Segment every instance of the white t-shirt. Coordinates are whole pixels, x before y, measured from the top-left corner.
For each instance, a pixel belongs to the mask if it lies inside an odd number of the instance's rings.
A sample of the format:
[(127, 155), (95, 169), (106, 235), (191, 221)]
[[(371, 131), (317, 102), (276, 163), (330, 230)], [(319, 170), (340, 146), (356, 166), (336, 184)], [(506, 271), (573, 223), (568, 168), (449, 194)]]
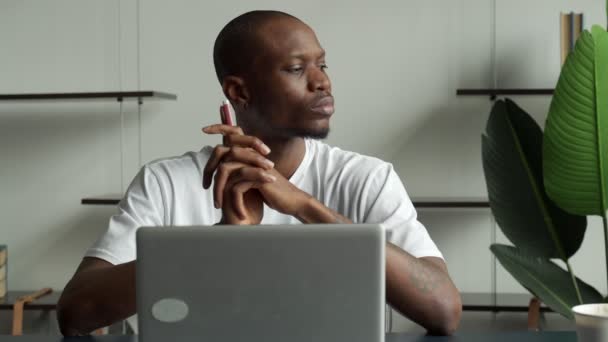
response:
[[(328, 207), (357, 223), (380, 223), (387, 232), (387, 240), (416, 257), (434, 256), (442, 258), (442, 254), (431, 239), (423, 225), (418, 221), (415, 209), (402, 183), (390, 164), (378, 159), (339, 149), (316, 140), (306, 139), (306, 152), (302, 162), (289, 181)], [(213, 186), (206, 190), (202, 186), (202, 172), (213, 148), (208, 146), (197, 152), (189, 152), (182, 156), (158, 160), (145, 165), (131, 183), (124, 197), (118, 205), (118, 213), (111, 217), (107, 232), (87, 251), (86, 256), (101, 258), (113, 264), (120, 264), (136, 259), (135, 232), (141, 226), (213, 225), (221, 220), (221, 211), (213, 206)], [(302, 224), (296, 218), (282, 214), (265, 206), (262, 224)]]

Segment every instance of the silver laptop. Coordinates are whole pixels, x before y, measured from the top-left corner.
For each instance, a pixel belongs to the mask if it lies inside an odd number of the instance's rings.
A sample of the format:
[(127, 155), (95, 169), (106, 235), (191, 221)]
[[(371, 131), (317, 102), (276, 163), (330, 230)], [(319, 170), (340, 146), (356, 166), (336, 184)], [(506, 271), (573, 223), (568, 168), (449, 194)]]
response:
[(379, 225), (322, 225), (155, 227), (140, 228), (137, 233), (137, 303), (139, 334), (142, 342), (192, 341), (229, 342), (384, 342), (385, 284), (385, 233)]

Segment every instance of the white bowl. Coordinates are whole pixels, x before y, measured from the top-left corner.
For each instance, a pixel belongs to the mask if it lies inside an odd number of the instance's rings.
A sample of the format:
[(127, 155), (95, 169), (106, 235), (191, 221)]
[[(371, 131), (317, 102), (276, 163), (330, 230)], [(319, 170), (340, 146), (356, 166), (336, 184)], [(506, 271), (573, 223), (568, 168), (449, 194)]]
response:
[(573, 307), (572, 310), (574, 312), (577, 330), (578, 340), (580, 342), (589, 342), (608, 341), (608, 304), (604, 303), (598, 304), (586, 304)]

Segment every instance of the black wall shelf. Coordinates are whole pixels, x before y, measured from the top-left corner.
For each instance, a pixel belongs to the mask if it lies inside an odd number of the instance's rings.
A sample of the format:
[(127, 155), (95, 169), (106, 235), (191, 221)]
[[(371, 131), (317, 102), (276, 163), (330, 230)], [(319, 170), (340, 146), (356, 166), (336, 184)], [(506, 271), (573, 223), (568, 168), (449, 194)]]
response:
[[(449, 208), (456, 208), (460, 209), (467, 208), (490, 208), (489, 203), (487, 199), (477, 198), (455, 198), (451, 199), (445, 198), (421, 198), (419, 199), (414, 199), (413, 202), (414, 206), (419, 209), (427, 209), (440, 208), (444, 209)], [(117, 205), (122, 197), (123, 196), (115, 194), (108, 195), (104, 195), (86, 198), (81, 199), (81, 204), (86, 205)]]
[(440, 208), (444, 209), (449, 208), (456, 208), (460, 209), (471, 208), (490, 208), (490, 206), (487, 198), (478, 198), (470, 197), (456, 198), (458, 197), (450, 198), (449, 197), (443, 198), (427, 198), (421, 197), (419, 198), (413, 198), (412, 200), (415, 208), (420, 209), (427, 209)]
[[(132, 99), (137, 100), (139, 105), (143, 104), (144, 99), (153, 100), (177, 100), (177, 94), (151, 90), (144, 90), (142, 91), (119, 91), (97, 92), (73, 92), (51, 93), (29, 93), (7, 94), (0, 94), (0, 101), (67, 101), (83, 101), (106, 100), (115, 100), (121, 102), (124, 100)], [(120, 196), (108, 195), (110, 196), (97, 196), (89, 198), (85, 198), (80, 201), (83, 204), (114, 205), (118, 203)]]
[(84, 198), (81, 199), (81, 204), (86, 205), (117, 205), (122, 197), (121, 195), (115, 194), (110, 194), (106, 195), (102, 195)]
[(76, 92), (54, 93), (32, 93), (10, 94), (0, 94), (0, 101), (26, 101), (49, 100), (96, 100), (113, 99), (120, 101), (127, 99), (137, 99), (141, 101), (144, 99), (173, 100), (177, 100), (177, 95), (159, 91), (148, 90), (144, 91), (121, 91), (99, 92)]
[(551, 95), (554, 93), (554, 89), (546, 88), (524, 89), (513, 88), (509, 89), (504, 88), (488, 89), (457, 89), (456, 95), (461, 96), (481, 96), (485, 95), (490, 96), (490, 100), (495, 100), (497, 96), (504, 95)]

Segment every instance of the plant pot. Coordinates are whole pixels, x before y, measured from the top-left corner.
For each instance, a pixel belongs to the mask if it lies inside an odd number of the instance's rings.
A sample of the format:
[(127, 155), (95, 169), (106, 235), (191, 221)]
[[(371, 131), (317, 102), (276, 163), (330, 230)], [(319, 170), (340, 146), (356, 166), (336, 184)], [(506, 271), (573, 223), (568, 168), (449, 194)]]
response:
[(587, 304), (575, 306), (571, 309), (574, 313), (575, 317), (578, 339), (579, 342), (585, 342), (608, 341), (608, 304), (602, 303), (597, 304)]

